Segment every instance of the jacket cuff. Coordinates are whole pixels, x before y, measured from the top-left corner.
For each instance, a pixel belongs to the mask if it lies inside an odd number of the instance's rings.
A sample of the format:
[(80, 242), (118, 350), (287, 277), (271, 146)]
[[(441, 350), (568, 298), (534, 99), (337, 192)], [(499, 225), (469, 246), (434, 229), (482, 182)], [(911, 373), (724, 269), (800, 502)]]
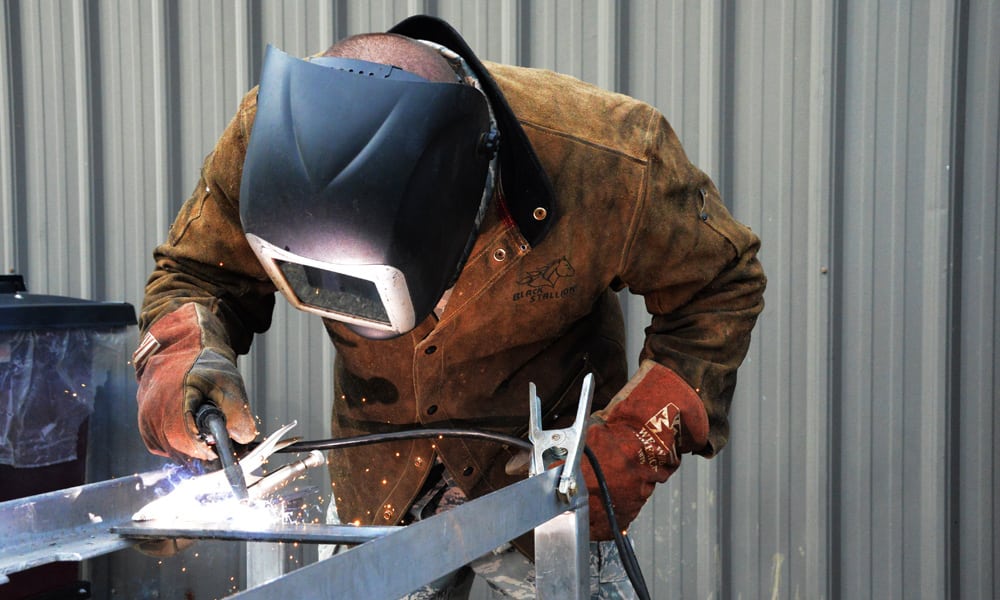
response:
[(644, 360), (635, 374), (603, 410), (594, 413), (594, 417), (611, 424), (620, 423), (628, 425), (637, 431), (640, 438), (656, 442), (666, 447), (675, 447), (678, 453), (699, 453), (708, 443), (708, 416), (703, 403), (695, 390), (679, 375), (668, 367), (651, 360)]

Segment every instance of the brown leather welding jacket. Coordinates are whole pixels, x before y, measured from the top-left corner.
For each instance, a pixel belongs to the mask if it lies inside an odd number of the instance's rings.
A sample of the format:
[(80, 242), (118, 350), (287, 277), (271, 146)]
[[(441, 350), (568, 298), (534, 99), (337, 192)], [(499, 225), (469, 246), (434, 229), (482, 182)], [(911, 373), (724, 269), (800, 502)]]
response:
[[(527, 432), (530, 381), (536, 384), (547, 426), (572, 420), (583, 375), (592, 371), (596, 377), (595, 410), (606, 404), (628, 379), (623, 319), (616, 292), (625, 289), (643, 296), (650, 318), (641, 354), (678, 372), (702, 398), (710, 421), (709, 444), (698, 452), (709, 457), (722, 448), (728, 436), (727, 417), (738, 367), (748, 348), (750, 332), (763, 305), (764, 275), (756, 257), (760, 240), (728, 213), (712, 181), (689, 161), (668, 122), (648, 104), (548, 71), (486, 63), (531, 143), (555, 193), (555, 215), (545, 238), (532, 247), (504, 208), (505, 189), (496, 194), (475, 246), (439, 319), (432, 315), (413, 331), (392, 340), (370, 341), (333, 321), (324, 322), (336, 349), (333, 436), (404, 430), (415, 426), (481, 428), (521, 436)], [(235, 116), (204, 163), (201, 181), (181, 210), (165, 242), (155, 250), (156, 267), (148, 283), (141, 316), (142, 329), (185, 302), (204, 302), (223, 320), (236, 353), (247, 353), (253, 334), (268, 330), (276, 291), (244, 239), (238, 208), (242, 164), (256, 109), (256, 89), (245, 96)], [(491, 443), (446, 438), (372, 445), (331, 453), (331, 472), (339, 515), (345, 523), (388, 524), (399, 522), (425, 480), (436, 453), (469, 496), (479, 496), (513, 481), (504, 468), (514, 450)]]

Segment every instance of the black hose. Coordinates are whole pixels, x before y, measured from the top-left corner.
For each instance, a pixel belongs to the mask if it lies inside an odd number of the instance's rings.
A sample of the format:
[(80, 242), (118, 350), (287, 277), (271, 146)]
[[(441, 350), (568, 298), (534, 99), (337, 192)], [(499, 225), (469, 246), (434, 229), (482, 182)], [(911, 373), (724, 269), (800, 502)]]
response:
[[(400, 440), (453, 437), (496, 442), (530, 451), (534, 450), (532, 444), (525, 439), (487, 431), (467, 429), (418, 429), (397, 432), (373, 434), (351, 437), (297, 442), (277, 451), (284, 453), (333, 450)], [(613, 509), (613, 502), (602, 470), (596, 457), (589, 447), (584, 446), (584, 451), (591, 465), (598, 483), (601, 498), (617, 548), (627, 575), (640, 600), (650, 600), (649, 592), (631, 544), (625, 537), (618, 524)]]
[(650, 598), (647, 586), (631, 544), (625, 539), (625, 535), (619, 526), (613, 508), (613, 502), (602, 470), (596, 456), (590, 448), (585, 446), (584, 451), (590, 463), (595, 475), (601, 495), (601, 499), (624, 567), (631, 583), (638, 596), (641, 600), (646, 600)]
[(277, 451), (280, 452), (304, 452), (314, 450), (335, 450), (371, 444), (403, 440), (450, 437), (456, 437), (503, 443), (531, 451), (533, 446), (524, 439), (486, 431), (466, 429), (418, 429), (412, 430), (373, 434), (351, 437), (297, 442)]
[(234, 451), (226, 425), (226, 418), (224, 412), (215, 405), (209, 402), (204, 402), (197, 410), (195, 414), (195, 420), (197, 427), (203, 435), (213, 437), (213, 446), (235, 496), (241, 500), (246, 500), (249, 496), (243, 472), (236, 463)]

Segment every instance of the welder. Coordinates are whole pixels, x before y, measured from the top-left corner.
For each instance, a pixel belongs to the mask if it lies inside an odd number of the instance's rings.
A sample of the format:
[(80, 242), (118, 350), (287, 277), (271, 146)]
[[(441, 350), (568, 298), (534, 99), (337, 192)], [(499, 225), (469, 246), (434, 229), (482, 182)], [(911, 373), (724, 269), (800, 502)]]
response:
[[(685, 452), (712, 458), (726, 445), (736, 376), (762, 305), (765, 279), (757, 254), (760, 240), (728, 212), (713, 181), (690, 162), (665, 117), (646, 103), (559, 74), (480, 60), (451, 25), (432, 17), (416, 16), (385, 32), (347, 37), (320, 54), (301, 60), (269, 47), (259, 79), (205, 160), (196, 186), (159, 247), (141, 311), (142, 341), (136, 355), (140, 432), (151, 451), (173, 457), (215, 458), (193, 424), (192, 411), (209, 401), (224, 413), (231, 438), (247, 444), (257, 433), (237, 359), (270, 324), (277, 291), (295, 307), (320, 316), (335, 349), (332, 434), (337, 437), (429, 427), (476, 428), (524, 437), (528, 427), (528, 382), (536, 383), (547, 427), (564, 426), (573, 419), (581, 379), (595, 373), (594, 411), (586, 440), (604, 470), (620, 527), (628, 527), (656, 487), (676, 471)], [(334, 517), (346, 522), (381, 525), (412, 522), (527, 476), (518, 450), (493, 443), (444, 437), (353, 448), (330, 454)], [(467, 589), (477, 571), (501, 597), (531, 597), (531, 544), (518, 539), (513, 548), (490, 555), (413, 594), (422, 598)], [(592, 578), (603, 597), (631, 597), (624, 574), (613, 577), (615, 549), (593, 471), (583, 464), (589, 492)], [(649, 316), (636, 372), (628, 373), (623, 315), (617, 295), (624, 290), (643, 297)]]

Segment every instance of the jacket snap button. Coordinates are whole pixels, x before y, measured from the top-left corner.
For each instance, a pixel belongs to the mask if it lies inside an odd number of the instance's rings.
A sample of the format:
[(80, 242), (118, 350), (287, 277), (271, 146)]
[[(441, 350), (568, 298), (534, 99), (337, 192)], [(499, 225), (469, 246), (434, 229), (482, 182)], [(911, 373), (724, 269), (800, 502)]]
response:
[(432, 415), (436, 413), (438, 409), (438, 405), (430, 405), (427, 409), (426, 411), (428, 415)]
[(506, 250), (503, 248), (499, 248), (494, 251), (493, 256), (494, 260), (501, 262), (506, 259)]
[(533, 218), (538, 221), (544, 220), (547, 216), (547, 210), (543, 207), (538, 207), (533, 210)]
[(465, 476), (469, 476), (473, 474), (474, 470), (475, 469), (471, 466), (467, 466), (463, 471), (463, 475)]
[(424, 351), (426, 355), (430, 355), (436, 352), (437, 348), (437, 347), (432, 345), (432, 346), (427, 347)]
[(418, 468), (422, 467), (424, 463), (424, 459), (421, 457), (417, 457), (414, 461), (414, 466)]
[(383, 519), (390, 522), (394, 516), (395, 510), (390, 506), (386, 506), (383, 513)]

